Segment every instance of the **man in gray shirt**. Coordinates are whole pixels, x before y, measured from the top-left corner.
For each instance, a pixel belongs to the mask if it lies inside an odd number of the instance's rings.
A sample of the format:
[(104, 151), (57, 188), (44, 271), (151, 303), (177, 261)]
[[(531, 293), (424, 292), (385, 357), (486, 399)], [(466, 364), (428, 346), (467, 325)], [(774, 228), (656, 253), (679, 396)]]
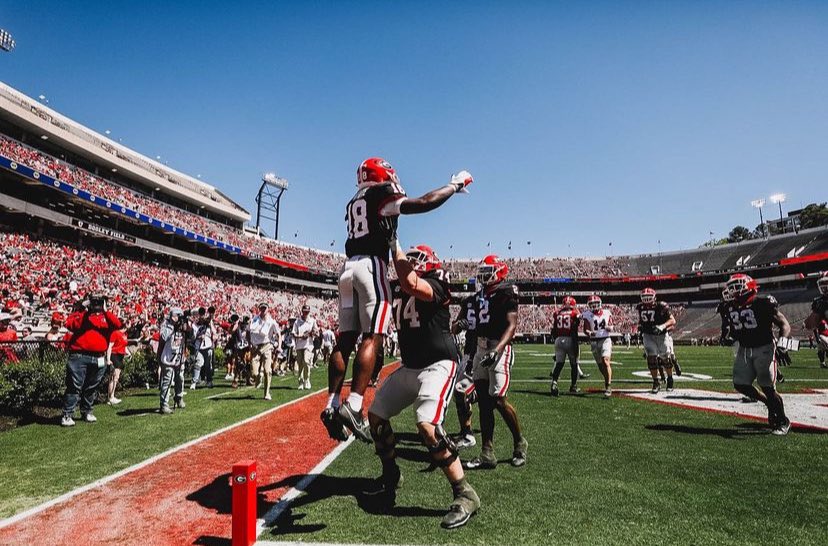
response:
[(181, 308), (176, 307), (171, 309), (169, 318), (162, 324), (160, 332), (159, 360), (160, 366), (160, 414), (172, 414), (173, 412), (169, 405), (169, 392), (171, 385), (174, 389), (174, 406), (184, 409), (185, 405), (183, 399), (183, 357), (185, 341), (185, 325), (182, 319), (183, 312)]

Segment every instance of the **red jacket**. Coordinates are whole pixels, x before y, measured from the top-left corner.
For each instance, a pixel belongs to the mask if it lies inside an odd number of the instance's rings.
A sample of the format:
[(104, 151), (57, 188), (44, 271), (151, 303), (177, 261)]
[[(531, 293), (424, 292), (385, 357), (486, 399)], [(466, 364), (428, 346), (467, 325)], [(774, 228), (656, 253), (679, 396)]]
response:
[(112, 344), (112, 354), (121, 355), (125, 355), (128, 341), (126, 334), (122, 330), (117, 330), (112, 333), (110, 340)]
[(122, 327), (121, 321), (112, 313), (108, 311), (100, 313), (74, 312), (68, 317), (65, 324), (66, 328), (72, 332), (69, 344), (69, 351), (92, 353), (103, 355), (107, 349), (112, 332)]

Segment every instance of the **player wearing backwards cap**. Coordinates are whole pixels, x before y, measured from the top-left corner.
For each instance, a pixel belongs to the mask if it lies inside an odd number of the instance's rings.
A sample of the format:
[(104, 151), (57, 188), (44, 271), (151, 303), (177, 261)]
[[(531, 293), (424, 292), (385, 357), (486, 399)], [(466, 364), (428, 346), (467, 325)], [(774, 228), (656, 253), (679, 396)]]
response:
[(591, 350), (594, 358), (605, 380), (604, 397), (610, 397), (612, 393), (612, 369), (611, 365), (612, 343), (610, 336), (612, 329), (612, 319), (610, 310), (603, 308), (601, 298), (595, 294), (588, 298), (588, 309), (581, 314), (581, 319), (584, 325), (584, 329), (591, 341)]
[[(747, 397), (759, 400), (768, 406), (768, 421), (774, 435), (786, 435), (790, 429), (790, 422), (785, 414), (783, 400), (774, 387), (777, 379), (776, 350), (776, 342), (772, 326), (777, 325), (780, 337), (788, 337), (791, 330), (789, 323), (778, 307), (778, 303), (772, 295), (758, 295), (758, 285), (754, 279), (744, 274), (735, 274), (726, 282), (726, 288), (732, 298), (727, 307), (727, 312), (731, 335), (739, 344), (733, 367), (733, 378), (734, 388)], [(761, 392), (753, 386), (754, 379), (761, 388)]]
[(675, 361), (672, 339), (669, 332), (676, 325), (676, 320), (667, 304), (656, 299), (656, 291), (651, 288), (644, 288), (640, 295), (641, 302), (636, 307), (639, 317), (639, 331), (642, 335), (647, 364), (653, 380), (652, 393), (656, 394), (660, 391), (659, 372), (663, 367), (667, 375), (666, 380), (667, 392), (672, 391), (674, 386), (673, 373), (673, 365)]
[(478, 266), (475, 282), (480, 288), (473, 306), (475, 330), (478, 345), (473, 361), (473, 377), (478, 400), (482, 445), (481, 455), (465, 463), (468, 469), (491, 469), (497, 466), (493, 443), (495, 409), (500, 413), (512, 435), (513, 443), (512, 465), (518, 467), (526, 464), (528, 443), (522, 434), (517, 412), (507, 399), (514, 356), (511, 343), (517, 328), (518, 304), (518, 290), (514, 284), (504, 282), (508, 274), (508, 266), (495, 255), (485, 256)]
[(408, 406), (414, 405), (418, 432), (428, 451), (433, 466), (441, 468), (451, 485), (454, 499), (441, 523), (442, 527), (450, 529), (464, 525), (480, 506), (480, 500), (464, 475), (457, 448), (445, 432), (442, 425), (452, 396), (459, 356), (456, 344), (450, 330), (450, 295), (447, 275), (434, 251), (426, 245), (419, 245), (404, 253), (394, 240), (394, 265), (399, 279), (392, 282), (393, 314), (399, 335), (402, 365), (384, 381), (377, 393), (368, 415), (376, 452), (382, 463), (383, 472), (376, 485), (365, 493), (381, 501), (385, 509), (392, 507), (396, 497), (396, 490), (403, 482), (396, 462), (395, 439), (390, 420)]
[(820, 295), (812, 301), (811, 312), (805, 323), (806, 328), (814, 331), (818, 346), (818, 356), (821, 368), (828, 368), (828, 364), (826, 364), (826, 354), (828, 354), (828, 270), (821, 275), (817, 282), (818, 289)]
[[(438, 207), (458, 192), (463, 192), (473, 180), (468, 172), (462, 171), (451, 178), (448, 184), (417, 198), (407, 197), (392, 166), (382, 158), (368, 158), (357, 169), (357, 191), (346, 206), (346, 219), (347, 237), (345, 248), (347, 258), (339, 274), (339, 335), (329, 366), (329, 398), (320, 418), (333, 439), (342, 439), (343, 425), (364, 441), (371, 442), (369, 426), (362, 413), (364, 393), (368, 386), (377, 353), (382, 351), (384, 335), (391, 319), (391, 295), (387, 272), (389, 256), (389, 241), (395, 237), (399, 215), (425, 213)], [(354, 351), (360, 332), (363, 338), (356, 353), (351, 391), (346, 401), (340, 403), (339, 396), (345, 377), (346, 363)]]
[(552, 326), (552, 335), (555, 346), (555, 364), (552, 375), (551, 395), (557, 397), (559, 393), (558, 380), (568, 356), (571, 370), (571, 383), (569, 393), (577, 393), (577, 381), (579, 377), (579, 357), (580, 353), (578, 341), (580, 314), (576, 306), (576, 300), (571, 295), (563, 298), (562, 307), (553, 313)]

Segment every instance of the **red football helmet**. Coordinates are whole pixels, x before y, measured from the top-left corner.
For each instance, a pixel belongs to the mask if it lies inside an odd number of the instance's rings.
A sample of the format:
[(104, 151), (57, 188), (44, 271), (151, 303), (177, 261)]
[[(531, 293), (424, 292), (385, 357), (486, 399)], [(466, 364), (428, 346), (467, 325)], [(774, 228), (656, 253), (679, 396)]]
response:
[(818, 279), (817, 284), (820, 294), (824, 295), (828, 295), (828, 270), (822, 274), (822, 276)]
[(575, 298), (571, 296), (565, 296), (562, 302), (564, 308), (575, 308), (577, 304)]
[(656, 291), (649, 287), (642, 289), (640, 294), (640, 298), (642, 303), (649, 304), (654, 303), (656, 299)]
[(443, 267), (436, 253), (427, 245), (422, 244), (411, 248), (406, 253), (406, 258), (412, 265), (415, 272), (419, 274), (423, 274)]
[(374, 183), (378, 184), (388, 182), (398, 183), (399, 181), (395, 169), (384, 159), (377, 157), (371, 157), (362, 162), (357, 171), (357, 185)]
[(602, 306), (602, 302), (601, 298), (597, 295), (591, 295), (588, 300), (588, 306), (590, 310), (595, 311), (600, 310)]
[(726, 284), (726, 288), (733, 299), (744, 301), (756, 294), (758, 290), (758, 284), (753, 278), (745, 274), (735, 274), (730, 277)]
[(505, 279), (508, 274), (508, 265), (502, 261), (495, 255), (488, 255), (478, 265), (476, 276), (476, 280), (479, 285), (487, 287), (492, 286), (501, 282)]

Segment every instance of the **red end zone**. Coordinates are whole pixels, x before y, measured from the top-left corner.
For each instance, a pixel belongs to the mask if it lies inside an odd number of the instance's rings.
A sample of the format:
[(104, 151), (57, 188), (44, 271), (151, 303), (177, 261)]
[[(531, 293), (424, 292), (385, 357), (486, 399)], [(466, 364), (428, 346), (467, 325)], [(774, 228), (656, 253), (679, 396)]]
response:
[[(338, 443), (329, 438), (319, 418), (327, 394), (320, 392), (217, 435), (169, 454), (97, 487), (90, 489), (0, 529), (0, 544), (21, 544), (115, 543), (124, 544), (189, 544), (217, 538), (230, 539), (231, 521), (231, 491), (229, 479), (231, 465), (239, 460), (252, 459), (259, 461), (258, 511), (260, 517), (279, 501), (280, 497), (333, 450)], [(372, 388), (366, 394), (366, 404), (374, 397)], [(385, 366), (383, 377), (397, 367)]]

